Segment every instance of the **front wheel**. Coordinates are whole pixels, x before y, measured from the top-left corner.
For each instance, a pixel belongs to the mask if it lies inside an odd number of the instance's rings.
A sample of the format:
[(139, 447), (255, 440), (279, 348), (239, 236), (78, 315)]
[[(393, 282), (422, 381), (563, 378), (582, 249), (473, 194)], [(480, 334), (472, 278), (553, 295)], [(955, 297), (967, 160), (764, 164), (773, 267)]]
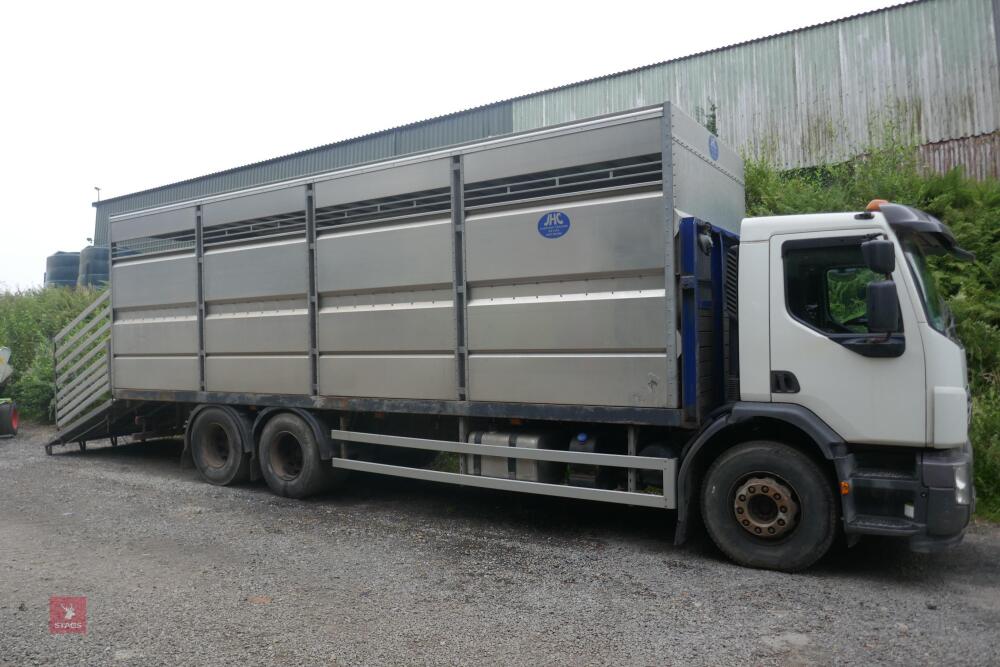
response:
[(708, 533), (717, 546), (731, 559), (744, 566), (785, 571), (797, 571), (809, 567), (826, 553), (835, 539), (838, 513), (833, 483), (813, 460), (795, 448), (777, 442), (757, 441), (742, 444), (725, 451), (709, 468), (702, 487), (702, 511)]

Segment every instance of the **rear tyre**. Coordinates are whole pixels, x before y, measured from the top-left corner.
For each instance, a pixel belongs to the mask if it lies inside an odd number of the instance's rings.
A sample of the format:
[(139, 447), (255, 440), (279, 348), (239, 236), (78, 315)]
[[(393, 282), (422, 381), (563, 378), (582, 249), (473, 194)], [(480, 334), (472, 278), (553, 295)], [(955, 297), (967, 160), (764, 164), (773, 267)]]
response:
[(282, 413), (270, 418), (261, 432), (259, 448), (259, 460), (262, 474), (271, 490), (278, 495), (300, 499), (331, 489), (344, 479), (345, 471), (334, 469), (329, 462), (320, 459), (320, 451), (313, 429), (305, 420), (293, 413)]
[(702, 511), (708, 533), (717, 546), (732, 560), (744, 566), (785, 571), (797, 571), (809, 567), (828, 551), (836, 536), (838, 510), (833, 482), (813, 460), (795, 448), (777, 442), (757, 441), (742, 444), (725, 451), (709, 468), (702, 487)]
[(19, 428), (19, 414), (16, 402), (12, 401), (7, 401), (0, 404), (0, 436), (12, 437), (17, 435)]
[(251, 459), (244, 446), (242, 432), (236, 419), (230, 411), (215, 407), (209, 407), (198, 413), (191, 427), (189, 443), (192, 460), (203, 478), (211, 484), (223, 486), (247, 481), (250, 477)]

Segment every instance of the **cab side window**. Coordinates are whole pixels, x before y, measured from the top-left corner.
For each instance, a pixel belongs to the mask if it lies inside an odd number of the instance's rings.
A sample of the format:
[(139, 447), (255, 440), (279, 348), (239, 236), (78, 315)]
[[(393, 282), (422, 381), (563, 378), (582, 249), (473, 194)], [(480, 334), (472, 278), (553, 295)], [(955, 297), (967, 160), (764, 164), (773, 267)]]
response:
[(808, 326), (828, 334), (868, 333), (866, 314), (866, 289), (868, 284), (878, 278), (865, 264), (860, 248), (861, 238), (855, 237), (846, 239), (824, 239), (821, 244), (814, 241), (797, 242), (793, 241), (785, 243), (782, 248), (785, 277), (786, 304), (790, 314)]

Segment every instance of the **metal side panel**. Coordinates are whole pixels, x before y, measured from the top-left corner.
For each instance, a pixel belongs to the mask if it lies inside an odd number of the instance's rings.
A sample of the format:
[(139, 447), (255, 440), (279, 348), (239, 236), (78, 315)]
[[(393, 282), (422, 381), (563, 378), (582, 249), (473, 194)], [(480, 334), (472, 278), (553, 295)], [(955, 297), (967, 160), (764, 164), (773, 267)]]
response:
[(305, 295), (308, 287), (308, 261), (306, 241), (298, 240), (245, 246), (207, 251), (204, 258), (204, 280), (205, 300), (209, 302), (268, 298)]
[(192, 315), (172, 318), (129, 320), (117, 321), (114, 325), (112, 333), (116, 355), (161, 355), (184, 354), (194, 355), (198, 353), (197, 317)]
[(113, 367), (114, 389), (169, 390), (181, 391), (186, 390), (197, 391), (199, 387), (199, 369), (197, 356), (178, 356), (174, 357), (115, 357)]
[(661, 120), (656, 118), (621, 123), (614, 125), (530, 140), (485, 150), (471, 151), (464, 156), (465, 182), (471, 183), (514, 175), (594, 163), (604, 161), (659, 152)]
[[(563, 204), (470, 216), (466, 222), (467, 282), (517, 282), (529, 279), (591, 274), (612, 275), (662, 268), (664, 264), (663, 249), (665, 243), (661, 192), (649, 192)], [(568, 229), (560, 236), (551, 239), (540, 232), (540, 221), (546, 214), (560, 212), (568, 222)]]
[(675, 209), (683, 216), (692, 216), (738, 234), (741, 221), (745, 215), (744, 176), (743, 161), (734, 150), (723, 144), (706, 129), (688, 116), (678, 111), (674, 105), (669, 104), (672, 136), (672, 172)]
[(289, 309), (291, 310), (210, 314), (205, 319), (205, 346), (207, 354), (272, 353), (276, 354), (300, 352), (307, 353), (309, 349), (309, 322), (308, 311), (304, 309)]
[(452, 302), (448, 300), (426, 303), (397, 303), (368, 306), (328, 308), (321, 309), (318, 316), (318, 345), (320, 352), (411, 352), (424, 351), (449, 352), (454, 349), (456, 337)]
[(666, 384), (666, 358), (664, 354), (592, 354), (539, 354), (505, 355), (471, 354), (469, 360), (469, 400), (484, 401), (646, 407), (665, 407), (667, 400)]
[(454, 354), (416, 354), (412, 355), (320, 355), (320, 394), (327, 396), (347, 396), (393, 398), (455, 399), (457, 395), (455, 360)]
[(205, 372), (206, 376), (206, 390), (243, 393), (284, 394), (310, 394), (311, 376), (309, 356), (268, 356), (264, 355), (244, 356), (213, 356), (209, 355), (206, 360)]
[(202, 221), (204, 227), (298, 211), (305, 210), (305, 186), (296, 186), (257, 194), (233, 198), (204, 205), (202, 209)]
[(469, 347), (473, 352), (518, 350), (533, 351), (663, 350), (666, 327), (663, 289), (595, 293), (574, 293), (554, 295), (472, 299), (468, 307)]
[(196, 300), (196, 261), (193, 255), (180, 255), (162, 258), (116, 262), (111, 270), (112, 300), (115, 309), (123, 308), (183, 304), (194, 304)]
[(189, 230), (194, 230), (195, 224), (195, 207), (179, 209), (121, 219), (117, 219), (110, 223), (110, 234), (112, 242), (169, 234)]
[(324, 235), (317, 240), (317, 288), (319, 293), (347, 292), (423, 286), (443, 286), (451, 284), (451, 221), (446, 218), (426, 222), (366, 228)]
[(362, 201), (395, 195), (412, 193), (448, 186), (450, 173), (449, 158), (440, 159), (367, 172), (319, 182), (315, 185), (316, 208), (334, 205)]

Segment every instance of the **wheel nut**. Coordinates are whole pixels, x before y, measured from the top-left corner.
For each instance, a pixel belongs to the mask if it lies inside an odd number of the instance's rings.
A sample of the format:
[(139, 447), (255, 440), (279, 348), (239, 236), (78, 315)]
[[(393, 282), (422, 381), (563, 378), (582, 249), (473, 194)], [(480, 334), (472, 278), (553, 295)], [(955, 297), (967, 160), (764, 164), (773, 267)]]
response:
[(752, 494), (756, 493), (756, 488), (757, 487), (751, 486), (747, 489), (750, 494)]
[(746, 500), (746, 496), (742, 494), (737, 498), (742, 502), (745, 502)]
[(780, 507), (780, 512), (783, 513), (787, 513), (787, 507), (783, 506)]
[(777, 501), (781, 499), (781, 497), (780, 493), (774, 493), (773, 496), (773, 498)]
[(778, 518), (777, 523), (780, 526), (784, 526), (786, 522), (785, 521), (784, 519), (779, 519)]
[(773, 534), (775, 533), (775, 529), (773, 527), (769, 527), (768, 530), (769, 534)]
[(758, 527), (756, 528), (755, 529), (755, 533), (760, 534), (762, 532), (760, 528)]
[(745, 519), (742, 521), (742, 525), (747, 526), (750, 524), (749, 520)]
[(737, 506), (736, 511), (739, 514), (743, 514), (744, 512), (743, 508), (742, 507), (738, 507)]
[(764, 493), (768, 493), (769, 491), (769, 487), (765, 485), (761, 487), (761, 491)]

